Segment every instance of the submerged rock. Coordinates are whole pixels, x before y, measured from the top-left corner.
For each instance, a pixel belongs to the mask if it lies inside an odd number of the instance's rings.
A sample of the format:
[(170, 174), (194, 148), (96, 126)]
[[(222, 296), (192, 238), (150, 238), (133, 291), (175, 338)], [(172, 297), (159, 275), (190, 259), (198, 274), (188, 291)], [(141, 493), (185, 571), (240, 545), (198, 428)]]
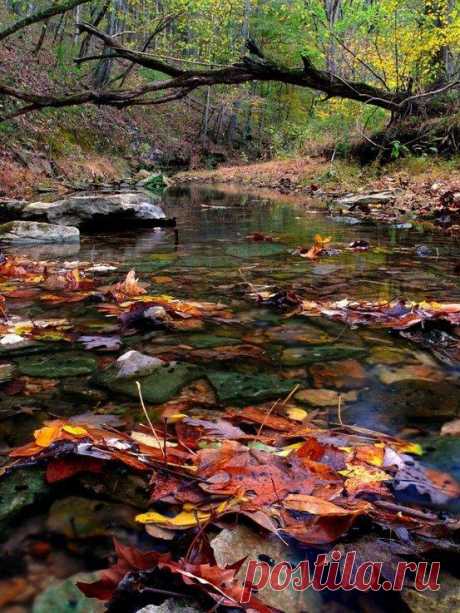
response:
[(135, 376), (144, 376), (151, 373), (161, 366), (166, 364), (163, 360), (143, 354), (134, 350), (132, 350), (127, 352), (118, 358), (116, 364), (118, 368), (117, 378), (127, 378)]
[(67, 377), (72, 377), (89, 374), (96, 370), (97, 364), (96, 360), (86, 354), (76, 354), (60, 353), (55, 355), (46, 354), (22, 358), (19, 358), (16, 363), (20, 374), (35, 377), (53, 379), (57, 379)]
[(334, 346), (306, 347), (296, 347), (285, 349), (281, 355), (281, 362), (286, 365), (292, 366), (313, 364), (319, 362), (324, 362), (349, 358), (361, 357), (367, 354), (366, 348), (336, 345)]
[(140, 192), (121, 192), (112, 194), (94, 194), (86, 195), (80, 194), (64, 199), (53, 202), (35, 202), (24, 207), (22, 215), (26, 218), (45, 220), (49, 222), (67, 226), (71, 225), (80, 226), (100, 222), (105, 223), (111, 218), (126, 221), (150, 222), (166, 219), (165, 213), (159, 205), (160, 200)]
[(47, 526), (50, 531), (57, 534), (61, 534), (69, 538), (83, 539), (116, 534), (118, 527), (129, 527), (134, 528), (136, 525), (134, 519), (136, 512), (135, 508), (127, 504), (114, 503), (96, 499), (92, 499), (76, 496), (69, 497), (57, 500), (51, 506), (48, 517)]
[(49, 487), (45, 481), (44, 470), (33, 468), (31, 469), (17, 469), (7, 476), (0, 479), (0, 531), (19, 513), (26, 507), (36, 502), (42, 496), (48, 493)]
[[(224, 568), (242, 560), (243, 564), (237, 574), (237, 577), (243, 584), (250, 561), (273, 560), (273, 565), (278, 562), (283, 562), (289, 559), (289, 551), (286, 547), (285, 543), (273, 535), (260, 535), (244, 525), (239, 525), (233, 528), (222, 530), (218, 536), (212, 540), (211, 544), (218, 566)], [(296, 613), (303, 611), (319, 611), (321, 607), (321, 595), (312, 589), (300, 591), (295, 591), (291, 584), (286, 590), (276, 590), (268, 585), (258, 592), (257, 597), (266, 605), (281, 611)]]
[(13, 221), (0, 225), (0, 241), (15, 243), (53, 243), (76, 242), (80, 241), (80, 234), (78, 228), (70, 226), (64, 226), (33, 221)]
[(14, 365), (6, 363), (2, 363), (1, 365), (0, 363), (0, 383), (2, 383), (10, 380), (13, 378), (14, 370)]
[(203, 374), (202, 370), (193, 364), (183, 363), (164, 363), (159, 366), (155, 365), (152, 372), (146, 371), (128, 376), (119, 377), (120, 370), (118, 365), (113, 366), (94, 377), (96, 383), (114, 392), (126, 395), (133, 398), (139, 399), (139, 391), (136, 383), (137, 379), (141, 385), (142, 395), (146, 402), (159, 404), (167, 401), (180, 392), (184, 386), (200, 378)]
[(298, 382), (294, 380), (284, 380), (279, 378), (274, 375), (264, 374), (243, 374), (236, 372), (228, 372), (212, 371), (205, 374), (216, 391), (218, 398), (221, 402), (235, 403), (238, 404), (255, 401), (262, 401), (285, 396), (289, 393)]
[(307, 405), (317, 407), (337, 407), (339, 402), (339, 398), (340, 396), (343, 402), (356, 402), (358, 399), (358, 394), (356, 391), (352, 391), (341, 394), (335, 390), (323, 389), (304, 389), (306, 390), (301, 390), (295, 394), (294, 399)]
[(76, 585), (77, 582), (90, 583), (97, 581), (99, 577), (96, 573), (79, 573), (62, 581), (53, 583), (35, 599), (31, 613), (48, 613), (52, 611), (54, 613), (101, 613), (106, 610), (105, 602), (92, 598), (87, 598), (83, 593)]
[(316, 387), (321, 388), (354, 389), (358, 389), (364, 387), (368, 380), (367, 374), (359, 362), (353, 359), (348, 359), (341, 361), (332, 361), (325, 364), (319, 363), (312, 366), (310, 370)]

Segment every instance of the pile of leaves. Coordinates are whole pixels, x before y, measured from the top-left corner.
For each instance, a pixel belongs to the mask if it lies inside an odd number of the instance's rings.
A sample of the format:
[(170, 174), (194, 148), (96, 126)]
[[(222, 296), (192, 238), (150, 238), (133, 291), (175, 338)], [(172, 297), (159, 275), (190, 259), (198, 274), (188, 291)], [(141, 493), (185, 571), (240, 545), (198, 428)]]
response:
[(460, 496), (460, 486), (448, 475), (426, 467), (415, 458), (423, 452), (419, 445), (365, 429), (340, 424), (327, 430), (308, 420), (307, 414), (289, 410), (282, 402), (217, 413), (200, 410), (181, 413), (176, 405), (165, 405), (160, 423), (154, 425), (147, 416), (149, 426), (140, 425), (128, 434), (95, 420), (54, 420), (35, 431), (33, 441), (10, 452), (11, 463), (2, 469), (3, 478), (16, 469), (38, 464), (46, 466), (46, 479), (51, 485), (85, 472), (96, 473), (100, 479), (120, 463), (149, 482), (150, 509), (136, 516), (135, 521), (145, 529), (148, 545), (141, 551), (116, 542), (117, 564), (101, 574), (97, 583), (79, 585), (85, 595), (113, 602), (132, 593), (154, 594), (159, 585), (171, 585), (171, 573), (175, 592), (186, 595), (197, 593), (222, 607), (235, 607), (264, 612), (272, 611), (236, 577), (243, 561), (229, 568), (218, 567), (208, 541), (208, 534), (237, 521), (250, 523), (256, 530), (279, 537), (283, 542), (327, 550), (340, 538), (353, 539), (371, 531), (392, 536), (406, 556), (419, 557), (431, 550), (452, 549), (460, 527), (459, 520), (435, 509)]

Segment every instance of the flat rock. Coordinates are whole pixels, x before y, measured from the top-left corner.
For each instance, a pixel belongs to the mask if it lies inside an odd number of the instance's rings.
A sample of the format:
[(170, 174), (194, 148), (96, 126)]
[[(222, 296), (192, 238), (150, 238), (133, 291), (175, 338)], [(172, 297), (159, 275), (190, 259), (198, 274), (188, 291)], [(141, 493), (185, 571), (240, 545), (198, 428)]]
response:
[(49, 491), (49, 487), (46, 483), (43, 469), (30, 468), (32, 469), (16, 469), (6, 478), (0, 479), (0, 530), (27, 506), (37, 502), (39, 498), (45, 496)]
[(90, 583), (96, 582), (99, 578), (96, 573), (79, 573), (59, 582), (54, 582), (36, 597), (32, 609), (32, 613), (48, 613), (52, 611), (54, 613), (101, 613), (106, 610), (105, 602), (92, 598), (87, 598), (76, 585), (77, 582)]
[(396, 193), (392, 190), (389, 190), (376, 193), (358, 194), (353, 194), (337, 199), (336, 202), (337, 204), (345, 206), (373, 204), (382, 204), (390, 202), (394, 200)]
[(294, 395), (295, 400), (313, 407), (329, 407), (331, 406), (338, 407), (339, 397), (341, 397), (343, 402), (356, 402), (358, 398), (358, 395), (356, 391), (352, 391), (341, 394), (335, 390), (323, 389), (305, 389), (298, 392)]
[(45, 354), (21, 358), (17, 359), (16, 364), (20, 374), (32, 377), (55, 379), (91, 374), (97, 368), (97, 362), (93, 357), (83, 354), (57, 353), (59, 354)]
[(165, 213), (159, 205), (160, 200), (156, 197), (139, 192), (122, 192), (111, 194), (80, 194), (64, 199), (53, 202), (36, 202), (28, 204), (22, 211), (23, 217), (47, 221), (51, 223), (68, 226), (74, 226), (86, 225), (92, 222), (103, 222), (111, 218), (127, 221), (151, 222), (166, 219)]
[(367, 352), (366, 348), (347, 346), (334, 345), (332, 346), (306, 347), (293, 347), (284, 350), (281, 355), (281, 363), (291, 366), (306, 365), (313, 364), (319, 362), (326, 362), (334, 360), (339, 360), (347, 358), (353, 358), (365, 356)]
[(116, 365), (98, 374), (95, 378), (95, 383), (99, 384), (113, 392), (119, 393), (137, 399), (139, 398), (139, 391), (136, 382), (138, 379), (141, 386), (142, 394), (145, 401), (153, 404), (166, 402), (180, 392), (183, 387), (192, 382), (200, 378), (203, 374), (201, 369), (193, 364), (181, 363), (165, 363), (161, 366), (156, 368), (149, 374), (141, 376), (138, 374), (131, 377), (118, 377), (119, 369)]
[(290, 380), (283, 380), (273, 375), (265, 374), (244, 374), (236, 372), (211, 371), (206, 373), (208, 379), (215, 390), (220, 401), (225, 402), (239, 404), (244, 404), (247, 402), (262, 401), (286, 396), (294, 387), (300, 381)]
[(353, 389), (358, 389), (364, 387), (368, 380), (367, 375), (360, 363), (353, 359), (348, 359), (341, 361), (332, 361), (325, 364), (320, 363), (312, 365), (310, 369), (316, 387), (320, 388)]
[[(225, 529), (215, 538), (211, 542), (217, 564), (222, 568), (245, 559), (237, 575), (238, 580), (244, 582), (249, 561), (259, 561), (263, 559), (269, 559), (278, 562), (286, 561), (290, 551), (283, 542), (273, 535), (269, 536), (263, 536), (243, 525), (239, 525), (231, 529)], [(257, 597), (265, 604), (278, 610), (293, 613), (299, 613), (303, 611), (319, 611), (321, 607), (321, 598), (319, 594), (311, 589), (300, 591), (296, 591), (291, 587), (279, 592), (268, 585), (257, 593)]]
[(430, 381), (434, 383), (438, 383), (444, 379), (444, 373), (440, 370), (427, 365), (419, 364), (417, 365), (409, 365), (397, 368), (392, 368), (385, 366), (380, 366), (376, 369), (379, 379), (383, 384), (388, 385), (401, 381), (415, 380)]
[(63, 226), (54, 224), (31, 221), (12, 221), (7, 223), (0, 225), (0, 241), (2, 241), (19, 244), (36, 243), (56, 243), (79, 242), (80, 238), (80, 234), (78, 228), (70, 226)]

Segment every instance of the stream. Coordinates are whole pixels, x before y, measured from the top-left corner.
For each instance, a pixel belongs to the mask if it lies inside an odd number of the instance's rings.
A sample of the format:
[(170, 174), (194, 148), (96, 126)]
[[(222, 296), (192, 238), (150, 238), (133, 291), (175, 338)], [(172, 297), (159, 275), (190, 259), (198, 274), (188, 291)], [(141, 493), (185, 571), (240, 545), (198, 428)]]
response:
[[(114, 414), (125, 425), (143, 420), (138, 399), (99, 381), (97, 375), (128, 349), (198, 365), (209, 379), (191, 391), (221, 406), (241, 407), (286, 397), (295, 388), (292, 403), (329, 423), (352, 424), (402, 437), (423, 446), (422, 462), (460, 478), (460, 437), (440, 435), (442, 426), (460, 416), (458, 353), (445, 352), (442, 334), (430, 333), (422, 344), (390, 330), (349, 326), (327, 318), (292, 315), (258, 304), (250, 295), (252, 288), (294, 291), (307, 300), (358, 300), (389, 301), (401, 298), (417, 301), (460, 302), (458, 275), (460, 241), (416, 226), (410, 228), (364, 225), (346, 216), (331, 216), (325, 203), (275, 195), (268, 197), (240, 192), (237, 187), (214, 188), (194, 186), (167, 190), (162, 205), (167, 217), (177, 217), (177, 233), (172, 229), (123, 229), (114, 233), (83, 234), (80, 244), (7, 247), (4, 253), (38, 260), (113, 266), (98, 277), (98, 285), (116, 284), (132, 269), (151, 294), (224, 304), (233, 315), (226, 320), (204, 319), (192, 326), (174, 330), (137, 330), (123, 337), (116, 350), (86, 348), (76, 341), (49, 340), (31, 351), (0, 349), (0, 364), (13, 364), (14, 376), (0, 383), (0, 468), (11, 448), (25, 444), (46, 419), (90, 413)], [(69, 547), (69, 515), (78, 514), (70, 492), (61, 490), (60, 506), (45, 496), (38, 504), (26, 496), (8, 538), (9, 562), (1, 564), (8, 577), (13, 569), (27, 578), (29, 594), (13, 611), (45, 611), (33, 602), (54, 576), (63, 579), (78, 572), (94, 570), (79, 546)], [(8, 300), (9, 314), (21, 319), (66, 318), (83, 336), (115, 334), (116, 322), (90, 302), (42, 302), (38, 296)], [(292, 253), (299, 247), (311, 247), (317, 234), (331, 238), (330, 246), (339, 250), (338, 254), (310, 260)], [(103, 535), (105, 514), (99, 510), (98, 519), (85, 523), (89, 539)], [(11, 553), (27, 534), (33, 536), (26, 553), (19, 560)], [(368, 251), (354, 251), (346, 247), (355, 240), (369, 243)], [(245, 345), (242, 355), (225, 356), (225, 348)], [(270, 236), (274, 241), (256, 241), (246, 238), (255, 232)], [(158, 404), (179, 396), (163, 392)], [(251, 385), (241, 385), (241, 375), (251, 375)], [(0, 518), (10, 513), (1, 500)], [(121, 494), (115, 515), (123, 514)], [(90, 508), (95, 495), (86, 493)], [(458, 502), (450, 511), (460, 511)]]

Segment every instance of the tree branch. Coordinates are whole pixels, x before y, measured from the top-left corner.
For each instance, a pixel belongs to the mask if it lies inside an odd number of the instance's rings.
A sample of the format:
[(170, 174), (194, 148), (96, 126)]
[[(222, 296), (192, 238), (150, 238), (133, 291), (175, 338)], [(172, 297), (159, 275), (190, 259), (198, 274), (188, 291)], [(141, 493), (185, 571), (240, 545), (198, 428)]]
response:
[(31, 25), (48, 19), (56, 15), (64, 13), (80, 5), (90, 2), (92, 0), (67, 0), (61, 3), (51, 6), (46, 9), (32, 13), (26, 17), (14, 23), (0, 31), (0, 42), (15, 33)]

